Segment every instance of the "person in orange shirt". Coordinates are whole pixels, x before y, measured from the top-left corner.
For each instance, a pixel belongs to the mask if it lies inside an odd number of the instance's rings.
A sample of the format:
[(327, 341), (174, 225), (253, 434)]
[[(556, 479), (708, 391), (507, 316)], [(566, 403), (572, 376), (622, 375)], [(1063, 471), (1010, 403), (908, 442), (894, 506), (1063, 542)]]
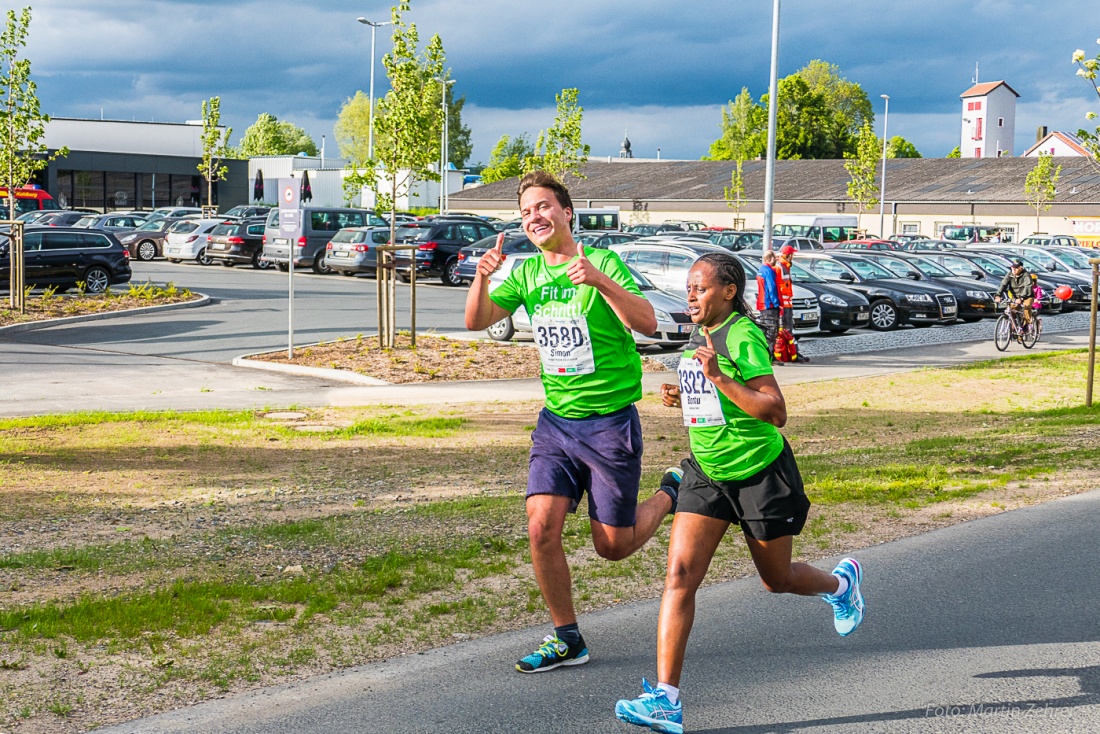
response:
[[(784, 245), (780, 250), (776, 265), (779, 295), (780, 299), (780, 325), (793, 336), (793, 283), (790, 269), (796, 249), (790, 245)], [(809, 358), (799, 352), (793, 361), (798, 362), (808, 362)]]

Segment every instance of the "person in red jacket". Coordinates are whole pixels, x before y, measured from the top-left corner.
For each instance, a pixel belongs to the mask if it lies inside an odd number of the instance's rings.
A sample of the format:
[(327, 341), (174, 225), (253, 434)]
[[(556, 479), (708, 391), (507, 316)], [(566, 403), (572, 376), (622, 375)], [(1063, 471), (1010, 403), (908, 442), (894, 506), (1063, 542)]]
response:
[[(793, 339), (793, 324), (794, 320), (793, 305), (793, 283), (790, 269), (796, 250), (792, 245), (786, 245), (781, 248), (776, 265), (780, 302), (780, 325), (789, 332)], [(794, 362), (808, 362), (810, 358), (803, 356), (800, 351), (795, 358)]]

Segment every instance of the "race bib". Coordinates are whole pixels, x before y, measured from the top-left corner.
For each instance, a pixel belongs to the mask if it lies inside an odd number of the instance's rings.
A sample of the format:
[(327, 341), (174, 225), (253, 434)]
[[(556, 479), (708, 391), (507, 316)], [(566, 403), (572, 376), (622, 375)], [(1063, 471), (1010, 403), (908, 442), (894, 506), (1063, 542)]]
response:
[(574, 317), (549, 317), (540, 315), (532, 318), (535, 342), (539, 350), (544, 373), (550, 375), (575, 375), (590, 374), (595, 372), (594, 356), (586, 317), (582, 315)]
[(703, 373), (700, 363), (696, 359), (682, 358), (679, 363), (678, 370), (684, 426), (701, 426), (724, 425), (726, 421), (716, 387)]

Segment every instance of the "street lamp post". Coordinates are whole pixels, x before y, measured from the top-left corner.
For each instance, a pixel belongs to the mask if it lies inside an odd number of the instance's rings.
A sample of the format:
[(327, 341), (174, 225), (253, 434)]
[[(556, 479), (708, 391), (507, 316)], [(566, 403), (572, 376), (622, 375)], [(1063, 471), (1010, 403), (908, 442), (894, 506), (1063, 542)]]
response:
[(768, 119), (766, 174), (764, 212), (764, 232), (763, 249), (767, 251), (772, 249), (772, 224), (774, 204), (774, 188), (777, 108), (777, 80), (780, 4), (780, 0), (773, 0), (773, 15)]
[(368, 145), (368, 155), (373, 161), (373, 112), (375, 64), (375, 49), (376, 31), (378, 27), (392, 25), (392, 21), (378, 22), (371, 21), (363, 17), (359, 17), (356, 21), (371, 27), (371, 63), (369, 87), (369, 99), (370, 103), (369, 120)]
[(880, 195), (880, 237), (885, 238), (884, 223), (884, 214), (886, 187), (886, 180), (887, 134), (889, 95), (883, 94), (880, 97), (885, 100), (883, 140), (882, 165)]
[(446, 168), (448, 153), (448, 119), (446, 101), (447, 87), (454, 84), (456, 80), (450, 80), (440, 77), (434, 77), (433, 80), (441, 83), (441, 109), (442, 115), (441, 138), (440, 181), (439, 214), (445, 214), (447, 205), (446, 196)]

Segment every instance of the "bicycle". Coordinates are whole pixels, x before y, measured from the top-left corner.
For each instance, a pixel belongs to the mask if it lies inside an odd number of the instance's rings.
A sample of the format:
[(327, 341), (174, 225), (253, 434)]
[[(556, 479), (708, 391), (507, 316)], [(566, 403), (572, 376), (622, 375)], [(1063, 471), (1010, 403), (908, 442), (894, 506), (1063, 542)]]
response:
[(1020, 300), (1009, 301), (1004, 312), (998, 317), (995, 327), (994, 339), (996, 348), (1000, 351), (1005, 351), (1013, 339), (1019, 341), (1025, 348), (1030, 349), (1037, 343), (1042, 331), (1042, 320), (1037, 313), (1033, 313), (1031, 325), (1025, 322), (1020, 318)]

